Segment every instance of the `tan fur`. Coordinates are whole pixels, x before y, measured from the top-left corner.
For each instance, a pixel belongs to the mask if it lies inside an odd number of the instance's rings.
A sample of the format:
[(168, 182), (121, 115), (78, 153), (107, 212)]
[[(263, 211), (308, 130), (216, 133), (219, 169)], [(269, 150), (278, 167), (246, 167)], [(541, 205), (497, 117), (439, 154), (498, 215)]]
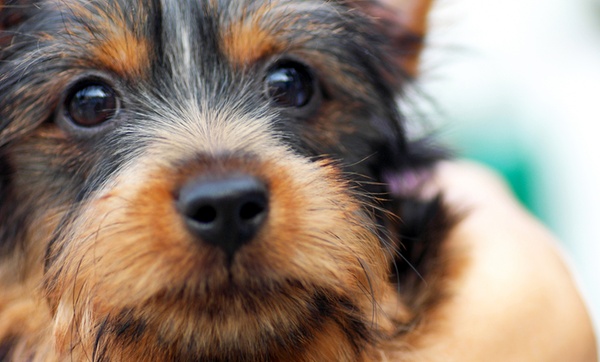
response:
[(271, 30), (262, 28), (266, 25), (261, 21), (266, 17), (271, 9), (271, 5), (262, 5), (259, 9), (254, 12), (251, 17), (247, 17), (243, 16), (240, 21), (229, 25), (224, 40), (224, 44), (225, 52), (233, 64), (242, 65), (252, 64), (261, 58), (275, 54), (285, 50), (286, 44), (277, 39), (274, 35)]
[[(72, 0), (68, 0), (67, 5), (77, 16), (88, 21), (91, 26), (88, 30), (95, 40), (88, 45), (86, 53), (99, 69), (110, 70), (123, 77), (143, 78), (150, 65), (150, 58), (153, 54), (145, 39), (136, 34), (136, 29), (128, 25), (128, 21), (143, 23), (147, 19), (139, 18), (137, 13), (118, 8), (108, 11), (96, 5), (84, 4)], [(76, 37), (80, 35), (73, 33), (67, 23), (67, 36)], [(142, 1), (138, 1), (139, 8), (145, 6)], [(57, 6), (65, 6), (63, 2), (58, 2)], [(103, 34), (98, 39), (97, 34)], [(126, 20), (125, 15), (131, 18)]]

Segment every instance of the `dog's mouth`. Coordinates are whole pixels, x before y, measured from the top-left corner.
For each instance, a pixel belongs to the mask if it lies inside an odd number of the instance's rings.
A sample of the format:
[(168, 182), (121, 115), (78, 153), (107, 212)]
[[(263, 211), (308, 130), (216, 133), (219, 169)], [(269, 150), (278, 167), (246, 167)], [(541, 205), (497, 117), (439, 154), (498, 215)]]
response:
[[(343, 347), (348, 354), (359, 353), (365, 344), (374, 341), (372, 320), (361, 313), (365, 306), (357, 305), (357, 300), (331, 290), (310, 287), (298, 280), (290, 280), (283, 283), (266, 283), (259, 286), (241, 286), (231, 282), (214, 289), (193, 293), (193, 289), (170, 290), (157, 294), (145, 304), (123, 309), (123, 314), (118, 319), (108, 321), (102, 333), (112, 330), (119, 330), (126, 343), (135, 336), (128, 335), (135, 333), (168, 345), (176, 349), (176, 359), (184, 360), (188, 357), (198, 360), (226, 360), (230, 358), (243, 356), (244, 360), (294, 360), (311, 350), (310, 346), (325, 336), (336, 337), (336, 343)], [(108, 334), (97, 336), (99, 341), (114, 337)]]
[(204, 283), (197, 285), (186, 285), (179, 288), (167, 288), (157, 293), (147, 302), (161, 304), (166, 309), (172, 309), (174, 313), (181, 313), (185, 309), (185, 313), (190, 313), (190, 320), (198, 318), (211, 320), (213, 324), (231, 320), (243, 325), (242, 321), (249, 318), (266, 321), (271, 319), (270, 315), (274, 309), (286, 314), (286, 319), (298, 319), (294, 324), (301, 324), (301, 319), (323, 319), (330, 307), (338, 304), (351, 305), (344, 296), (324, 287), (309, 284), (305, 281), (297, 279), (281, 280), (268, 280), (236, 281), (235, 276), (220, 283)]
[[(259, 355), (261, 359), (269, 359), (261, 353), (277, 352), (288, 357), (298, 355), (323, 334), (334, 335), (349, 353), (358, 353), (365, 344), (373, 341), (375, 332), (373, 310), (379, 297), (366, 280), (376, 283), (379, 279), (361, 268), (342, 274), (332, 274), (325, 268), (315, 270), (309, 266), (305, 271), (297, 260), (284, 260), (279, 256), (266, 250), (268, 244), (256, 239), (238, 250), (232, 259), (218, 247), (212, 248), (212, 263), (198, 262), (198, 269), (190, 268), (188, 276), (178, 279), (184, 282), (177, 288), (166, 288), (154, 294), (139, 311), (161, 311), (164, 316), (160, 321), (169, 320), (174, 321), (190, 331), (189, 335), (157, 325), (151, 327), (160, 339), (201, 342), (210, 349), (234, 351), (239, 355)], [(216, 357), (206, 354), (206, 359), (211, 360)], [(203, 355), (198, 350), (194, 355)]]

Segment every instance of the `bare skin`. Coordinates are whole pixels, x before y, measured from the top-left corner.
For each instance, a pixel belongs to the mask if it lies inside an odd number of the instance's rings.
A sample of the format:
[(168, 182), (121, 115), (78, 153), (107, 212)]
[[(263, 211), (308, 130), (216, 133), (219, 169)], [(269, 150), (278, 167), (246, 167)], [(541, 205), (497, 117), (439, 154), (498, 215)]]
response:
[(454, 286), (454, 296), (440, 311), (443, 323), (431, 337), (424, 350), (418, 352), (420, 361), (561, 361), (597, 361), (597, 350), (593, 328), (588, 312), (563, 258), (563, 254), (553, 236), (517, 203), (508, 188), (498, 176), (481, 166), (466, 162), (442, 163), (436, 171), (435, 181), (430, 191), (443, 190), (451, 207), (467, 211), (466, 216), (451, 233), (449, 241), (455, 251), (468, 253), (470, 261)]

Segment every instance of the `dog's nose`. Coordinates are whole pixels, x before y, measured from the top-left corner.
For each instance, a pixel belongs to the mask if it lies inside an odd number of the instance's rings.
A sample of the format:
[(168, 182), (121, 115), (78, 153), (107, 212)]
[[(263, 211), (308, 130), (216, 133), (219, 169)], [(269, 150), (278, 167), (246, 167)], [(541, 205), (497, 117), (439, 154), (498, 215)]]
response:
[(266, 219), (268, 212), (268, 192), (265, 184), (256, 178), (248, 175), (235, 175), (209, 180), (200, 178), (188, 182), (180, 191), (177, 203), (180, 212), (184, 217), (188, 228), (198, 237), (205, 242), (221, 248), (231, 257), (240, 247), (251, 240), (260, 229)]

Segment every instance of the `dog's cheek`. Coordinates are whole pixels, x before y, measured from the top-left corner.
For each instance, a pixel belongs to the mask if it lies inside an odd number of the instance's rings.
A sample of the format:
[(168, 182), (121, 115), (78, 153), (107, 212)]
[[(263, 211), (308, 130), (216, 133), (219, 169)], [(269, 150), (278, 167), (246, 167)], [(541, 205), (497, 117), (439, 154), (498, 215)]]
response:
[(79, 147), (66, 139), (63, 133), (59, 131), (55, 126), (39, 128), (31, 135), (11, 146), (9, 161), (13, 168), (14, 175), (13, 179), (15, 191), (20, 194), (19, 199), (31, 206), (30, 210), (51, 210), (71, 203), (74, 197), (81, 188), (85, 179), (85, 160), (92, 158), (91, 154), (86, 156)]
[(320, 157), (326, 156), (337, 161), (344, 172), (344, 177), (357, 183), (365, 191), (372, 194), (380, 194), (385, 192), (382, 176), (383, 170), (398, 168), (403, 159), (405, 142), (399, 119), (393, 104), (389, 105), (382, 102), (370, 104), (363, 102), (342, 102), (335, 100), (326, 103), (315, 117), (304, 124), (297, 126), (300, 137), (306, 150), (300, 151)]
[(0, 187), (0, 238), (2, 251), (8, 255), (17, 250), (26, 251), (31, 263), (22, 266), (30, 269), (32, 265), (41, 265), (45, 248), (61, 216), (72, 204), (83, 182), (81, 162), (81, 151), (65, 142), (60, 135), (42, 128), (5, 146), (0, 157), (1, 166)]

